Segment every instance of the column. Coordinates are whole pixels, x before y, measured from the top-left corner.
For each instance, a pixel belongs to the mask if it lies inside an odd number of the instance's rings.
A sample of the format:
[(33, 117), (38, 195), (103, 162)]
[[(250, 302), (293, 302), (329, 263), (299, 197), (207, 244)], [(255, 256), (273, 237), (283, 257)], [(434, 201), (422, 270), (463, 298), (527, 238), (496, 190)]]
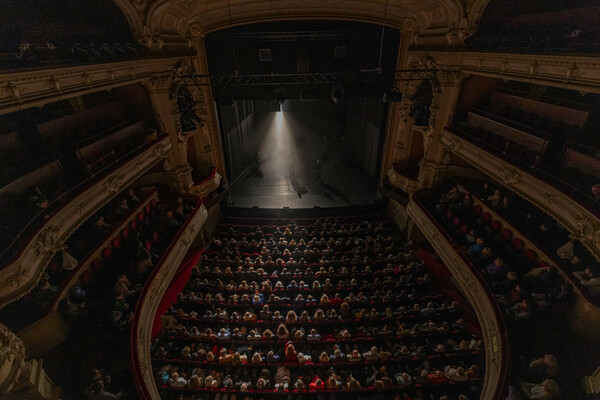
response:
[(187, 162), (187, 141), (181, 132), (180, 114), (176, 99), (170, 98), (172, 81), (170, 72), (165, 74), (151, 77), (145, 84), (149, 94), (153, 109), (159, 134), (168, 134), (172, 144), (172, 149), (168, 156), (164, 166), (165, 172), (168, 178), (169, 185), (174, 191), (185, 192), (193, 185), (191, 174), (192, 169)]
[[(216, 111), (213, 98), (211, 85), (197, 87), (195, 95), (198, 100), (196, 106), (197, 115), (201, 116), (204, 120), (204, 124), (199, 135), (194, 135), (191, 139), (194, 143), (199, 170), (214, 167), (219, 171), (226, 181), (226, 173), (223, 152), (216, 115)], [(195, 68), (199, 75), (209, 75), (209, 69), (206, 54), (205, 39), (205, 35), (201, 28), (197, 25), (192, 25), (188, 31), (191, 40), (192, 46), (196, 51), (196, 55), (193, 59)]]
[[(401, 167), (405, 167), (408, 160), (412, 141), (412, 119), (408, 116), (410, 109), (410, 100), (407, 95), (408, 82), (394, 82), (404, 95), (400, 103), (390, 103), (389, 110), (386, 139), (381, 171), (381, 178), (391, 168), (393, 163), (398, 163)], [(396, 68), (398, 70), (408, 69), (410, 61), (409, 48), (414, 42), (414, 36), (417, 26), (415, 19), (407, 18), (403, 23), (397, 59)]]
[(17, 400), (20, 399), (46, 399), (51, 400), (59, 398), (60, 390), (52, 382), (48, 377), (43, 369), (41, 360), (25, 360), (25, 348), (22, 341), (5, 326), (0, 323), (0, 356), (1, 360), (0, 367), (0, 396)]
[(439, 85), (439, 94), (435, 94), (431, 105), (430, 126), (422, 130), (423, 138), (424, 155), (419, 164), (420, 167), (418, 179), (422, 188), (432, 187), (440, 183), (446, 168), (444, 161), (446, 151), (442, 145), (440, 137), (445, 127), (449, 125), (453, 117), (456, 105), (464, 76), (457, 70), (444, 70), (437, 73), (437, 77)]

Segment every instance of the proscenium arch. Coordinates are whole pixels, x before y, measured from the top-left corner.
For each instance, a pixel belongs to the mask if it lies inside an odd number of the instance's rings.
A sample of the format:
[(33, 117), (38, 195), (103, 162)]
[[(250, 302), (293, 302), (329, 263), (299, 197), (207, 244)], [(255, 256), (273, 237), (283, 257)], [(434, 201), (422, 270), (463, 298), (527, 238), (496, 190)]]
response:
[(458, 28), (462, 19), (466, 17), (469, 27), (476, 27), (482, 12), (489, 0), (399, 0), (395, 1), (383, 0), (372, 1), (362, 0), (314, 0), (310, 1), (294, 0), (238, 0), (234, 2), (223, 0), (193, 0), (185, 1), (161, 0), (152, 2), (147, 0), (112, 0), (118, 5), (129, 21), (132, 31), (138, 40), (148, 42), (146, 36), (159, 37), (167, 43), (185, 42), (189, 37), (193, 26), (193, 35), (204, 34), (231, 27), (255, 23), (302, 19), (325, 20), (342, 20), (375, 24), (400, 29), (407, 18), (414, 20), (420, 34), (419, 46), (445, 46), (447, 42), (445, 35)]

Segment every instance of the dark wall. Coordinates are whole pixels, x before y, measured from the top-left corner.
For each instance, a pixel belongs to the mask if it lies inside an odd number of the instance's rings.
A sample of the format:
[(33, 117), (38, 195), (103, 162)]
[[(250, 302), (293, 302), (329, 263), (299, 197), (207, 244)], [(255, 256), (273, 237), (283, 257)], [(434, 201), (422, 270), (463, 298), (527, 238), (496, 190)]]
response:
[(378, 174), (380, 166), (381, 150), (384, 140), (384, 127), (383, 123), (386, 112), (385, 105), (380, 98), (350, 98), (346, 99), (347, 107), (346, 130), (346, 145), (345, 150), (348, 157), (370, 175), (374, 177)]

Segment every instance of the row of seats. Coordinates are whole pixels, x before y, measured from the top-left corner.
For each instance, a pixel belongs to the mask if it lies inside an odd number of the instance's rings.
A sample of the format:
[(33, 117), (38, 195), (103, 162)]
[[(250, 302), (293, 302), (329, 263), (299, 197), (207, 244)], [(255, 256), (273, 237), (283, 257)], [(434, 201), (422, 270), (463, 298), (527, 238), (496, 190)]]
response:
[[(504, 196), (510, 199), (507, 205), (493, 208), (495, 212), (518, 229), (522, 234), (529, 238), (538, 248), (542, 249), (563, 272), (571, 278), (571, 282), (575, 283), (584, 294), (594, 303), (598, 301), (600, 293), (600, 279), (595, 281), (594, 277), (600, 276), (597, 263), (584, 245), (578, 240), (571, 238), (567, 230), (539, 209), (507, 189), (503, 188)], [(483, 183), (465, 181), (463, 186), (469, 190), (471, 196), (482, 197)], [(502, 227), (500, 221), (492, 220), (491, 228), (496, 231), (506, 240), (512, 239), (513, 233), (508, 228)], [(536, 256), (535, 251), (527, 248), (524, 253), (528, 260), (534, 260)], [(481, 206), (474, 206), (474, 212), (484, 215), (489, 214), (483, 218), (492, 219), (489, 213), (482, 213)], [(588, 279), (581, 279), (580, 275), (588, 268), (592, 274)], [(513, 239), (514, 242), (521, 239)]]
[[(63, 207), (66, 203), (79, 194), (88, 185), (92, 183), (91, 176), (100, 176), (129, 154), (134, 149), (138, 149), (146, 143), (155, 141), (157, 137), (141, 132), (137, 135), (131, 136), (113, 144), (110, 149), (106, 149), (99, 153), (91, 156), (89, 160), (78, 159), (74, 154), (75, 149), (64, 150), (70, 154), (62, 158), (68, 158), (74, 162), (70, 164), (65, 162), (59, 162), (60, 167), (52, 176), (38, 182), (33, 187), (16, 191), (12, 189), (0, 196), (0, 203), (5, 211), (16, 218), (6, 219), (0, 231), (0, 249), (2, 249), (2, 262), (5, 266), (28, 242), (29, 237), (48, 219)], [(20, 238), (20, 242), (12, 243), (15, 236)], [(28, 227), (24, 232), (23, 226)]]
[[(549, 369), (541, 368), (540, 373), (533, 374), (524, 362), (526, 358), (543, 356), (539, 351), (550, 343), (557, 344), (552, 332), (548, 332), (548, 340), (532, 334), (567, 311), (573, 302), (574, 298), (571, 285), (563, 280), (556, 268), (538, 260), (537, 254), (514, 232), (504, 226), (489, 213), (485, 212), (480, 206), (475, 205), (455, 187), (444, 189), (419, 192), (414, 199), (429, 210), (432, 216), (446, 233), (448, 238), (480, 274), (484, 277), (494, 294), (495, 300), (507, 318), (505, 320), (513, 353), (511, 359), (512, 376), (508, 383), (519, 386), (525, 398), (532, 398), (536, 390), (542, 398), (552, 399), (558, 395), (557, 375)], [(511, 386), (508, 396), (519, 396), (517, 390)], [(571, 384), (560, 381), (561, 386)], [(549, 350), (540, 351), (559, 351), (555, 348)]]
[[(45, 270), (37, 286), (28, 294), (0, 310), (0, 315), (14, 331), (19, 331), (56, 307), (58, 299), (69, 299), (75, 303), (80, 303), (78, 293), (83, 292), (93, 284), (94, 272), (100, 269), (105, 259), (109, 259), (113, 251), (122, 247), (123, 243), (132, 233), (138, 235), (143, 224), (147, 232), (156, 218), (158, 202), (154, 197), (155, 189), (147, 187), (145, 190), (127, 189), (123, 195), (118, 196), (95, 213), (74, 232), (65, 243), (65, 248), (61, 251), (57, 252)], [(158, 232), (154, 232), (146, 240), (149, 244), (158, 242)], [(113, 240), (109, 240), (116, 229), (129, 221)], [(92, 256), (99, 248), (103, 248), (99, 257), (92, 260)], [(136, 210), (141, 207), (141, 212), (134, 214)], [(74, 282), (75, 275), (80, 277)], [(146, 232), (141, 234), (147, 236)]]
[[(204, 394), (216, 399), (216, 392), (234, 396), (282, 395), (325, 392), (334, 397), (361, 396), (368, 398), (427, 398), (444, 394), (458, 398), (459, 394), (474, 399), (481, 389), (483, 342), (473, 334), (461, 318), (462, 310), (433, 285), (427, 271), (415, 257), (411, 245), (392, 236), (388, 223), (371, 223), (350, 218), (340, 219), (302, 221), (290, 220), (288, 226), (274, 226), (272, 219), (262, 224), (237, 224), (227, 219), (214, 236), (211, 246), (175, 303), (162, 318), (163, 331), (152, 345), (153, 367), (163, 398), (175, 398), (182, 394), (188, 398)], [(249, 233), (254, 233), (252, 241), (246, 240)], [(280, 235), (267, 237), (265, 231)], [(303, 250), (297, 249), (301, 239)], [(307, 262), (305, 254), (314, 258)], [(380, 215), (374, 221), (384, 220)]]

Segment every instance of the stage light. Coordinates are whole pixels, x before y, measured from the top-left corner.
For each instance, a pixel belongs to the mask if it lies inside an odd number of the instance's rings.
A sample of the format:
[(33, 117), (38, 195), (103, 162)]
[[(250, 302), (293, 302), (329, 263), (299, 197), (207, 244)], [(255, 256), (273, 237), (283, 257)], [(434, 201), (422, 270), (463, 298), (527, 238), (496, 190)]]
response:
[(285, 93), (282, 91), (278, 91), (275, 93), (275, 97), (279, 104), (282, 106), (285, 101)]
[(280, 131), (281, 131), (283, 123), (283, 113), (280, 108), (280, 112), (277, 112), (276, 115), (276, 126), (279, 132)]
[(340, 85), (333, 85), (332, 88), (331, 97), (333, 102), (337, 104), (340, 103), (344, 96), (344, 91), (342, 86)]

